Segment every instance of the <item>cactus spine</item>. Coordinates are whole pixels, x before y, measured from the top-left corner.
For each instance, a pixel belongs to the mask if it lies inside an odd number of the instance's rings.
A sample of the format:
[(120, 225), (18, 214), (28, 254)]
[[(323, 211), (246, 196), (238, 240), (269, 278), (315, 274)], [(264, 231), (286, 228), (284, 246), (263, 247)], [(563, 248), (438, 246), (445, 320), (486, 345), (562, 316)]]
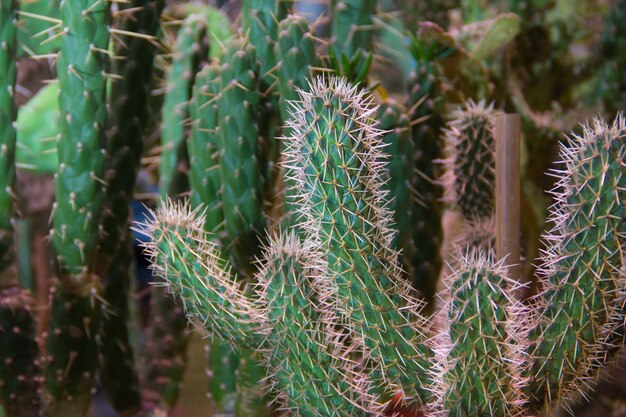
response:
[[(427, 327), (419, 312), (422, 304), (408, 295), (408, 289), (400, 279), (396, 253), (390, 248), (391, 232), (388, 226), (391, 215), (386, 208), (380, 175), (381, 132), (373, 126), (372, 114), (376, 111), (362, 91), (350, 86), (345, 79), (332, 78), (328, 81), (317, 77), (310, 87), (310, 91), (300, 91), (301, 97), (288, 124), (293, 136), (289, 136), (286, 163), (288, 174), (297, 184), (297, 204), (304, 217), (302, 227), (319, 247), (320, 261), (326, 265), (324, 281), (332, 300), (329, 304), (336, 307), (343, 323), (350, 333), (362, 337), (374, 374), (374, 386), (384, 391), (392, 387), (400, 387), (407, 396), (423, 403), (430, 397), (425, 388), (427, 381), (426, 373), (432, 353), (424, 343), (426, 336), (423, 329)], [(371, 304), (376, 299), (376, 308)]]
[(585, 392), (604, 361), (604, 354), (610, 347), (612, 334), (623, 325), (623, 312), (620, 305), (624, 297), (625, 280), (623, 272), (623, 235), (625, 218), (624, 193), (626, 186), (625, 142), (626, 128), (622, 115), (610, 126), (597, 119), (592, 126), (585, 125), (583, 136), (571, 136), (568, 146), (563, 146), (560, 154), (566, 166), (559, 174), (561, 178), (556, 196), (557, 202), (550, 219), (555, 223), (554, 229), (543, 237), (549, 249), (542, 258), (543, 265), (540, 272), (544, 279), (544, 289), (537, 299), (537, 309), (531, 329), (529, 353), (533, 360), (530, 371), (531, 381), (529, 392), (532, 405), (538, 408), (545, 404), (549, 408), (557, 404), (566, 404)]
[(95, 338), (99, 323), (99, 308), (96, 296), (99, 291), (97, 279), (92, 273), (93, 254), (99, 231), (98, 226), (103, 202), (104, 146), (106, 119), (105, 92), (109, 61), (108, 55), (110, 3), (97, 0), (63, 0), (60, 5), (63, 28), (60, 50), (57, 61), (59, 84), (60, 133), (57, 145), (59, 164), (56, 176), (55, 202), (53, 217), (52, 244), (57, 258), (59, 285), (53, 293), (47, 344), (46, 385), (50, 415), (81, 415), (88, 407), (96, 372), (97, 352)]

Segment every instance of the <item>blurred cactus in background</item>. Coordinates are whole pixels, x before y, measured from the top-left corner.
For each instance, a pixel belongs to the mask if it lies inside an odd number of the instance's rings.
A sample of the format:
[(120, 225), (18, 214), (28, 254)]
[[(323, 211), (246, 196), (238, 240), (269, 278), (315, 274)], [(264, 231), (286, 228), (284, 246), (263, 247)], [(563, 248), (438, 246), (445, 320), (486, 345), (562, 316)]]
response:
[[(161, 0), (28, 2), (0, 0), (0, 410), (7, 416), (91, 416), (93, 396), (103, 397), (120, 416), (174, 416), (178, 407), (203, 415), (181, 400), (186, 375), (206, 366), (205, 389), (214, 415), (269, 416), (284, 414), (307, 416), (447, 415), (540, 416), (575, 407), (623, 352), (626, 281), (624, 270), (626, 147), (620, 74), (625, 73), (620, 27), (626, 3), (552, 0), (325, 1), (251, 0), (169, 4)], [(527, 287), (511, 280), (495, 253), (495, 114), (500, 111), (522, 114), (522, 261)], [(49, 239), (43, 242), (28, 229), (43, 222), (26, 208), (18, 180), (27, 173), (53, 181), (55, 201), (38, 210), (50, 219)], [(207, 337), (206, 355), (198, 354), (189, 321)], [(57, 78), (39, 91), (44, 77), (28, 70), (34, 66)], [(129, 231), (142, 203), (149, 216)], [(148, 257), (154, 274), (138, 268)], [(134, 250), (140, 231), (145, 253)], [(36, 259), (55, 268), (28, 267)], [(516, 300), (522, 288), (529, 300)], [(609, 409), (607, 398), (595, 404)], [(584, 121), (602, 113), (591, 125)]]

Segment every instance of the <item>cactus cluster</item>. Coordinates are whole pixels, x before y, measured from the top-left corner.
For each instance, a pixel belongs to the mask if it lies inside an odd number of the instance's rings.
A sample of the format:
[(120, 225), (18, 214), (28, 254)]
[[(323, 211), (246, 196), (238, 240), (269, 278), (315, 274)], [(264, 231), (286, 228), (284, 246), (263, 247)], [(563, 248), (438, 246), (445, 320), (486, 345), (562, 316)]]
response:
[[(345, 79), (316, 78), (293, 105), (285, 164), (295, 184), (296, 204), (303, 217), (297, 227), (304, 233), (271, 239), (262, 259), (255, 296), (249, 297), (231, 276), (210, 236), (204, 230), (202, 212), (180, 205), (164, 204), (140, 230), (151, 238), (147, 246), (157, 271), (182, 300), (191, 319), (212, 335), (239, 346), (256, 347), (266, 355), (275, 392), (296, 415), (354, 415), (380, 413), (398, 389), (409, 403), (434, 415), (469, 416), (478, 411), (496, 416), (522, 415), (529, 410), (545, 410), (572, 403), (576, 392), (591, 384), (610, 352), (623, 319), (624, 275), (621, 263), (624, 214), (624, 118), (618, 118), (611, 127), (598, 120), (563, 148), (562, 157), (566, 165), (553, 217), (558, 224), (544, 239), (559, 241), (542, 259), (545, 290), (534, 298), (532, 308), (523, 307), (513, 296), (519, 284), (508, 279), (506, 269), (480, 248), (473, 248), (456, 262), (454, 271), (446, 278), (447, 289), (440, 294), (444, 305), (433, 329), (424, 313), (424, 304), (411, 296), (399, 272), (398, 255), (392, 248), (393, 234), (388, 226), (391, 216), (381, 178), (383, 133), (374, 126), (375, 109), (363, 91), (349, 85)], [(327, 391), (317, 391), (322, 370)], [(300, 377), (309, 384), (294, 389)], [(346, 400), (357, 409), (340, 405)], [(352, 361), (358, 358), (360, 365), (355, 369)]]
[[(620, 110), (621, 34), (618, 29), (624, 1), (596, 7), (590, 2), (439, 0), (425, 8), (412, 2), (333, 0), (310, 16), (297, 13), (320, 5), (288, 0), (226, 1), (221, 10), (205, 4), (167, 4), (162, 0), (64, 0), (59, 2), (0, 0), (0, 413), (8, 416), (86, 416), (94, 394), (101, 391), (119, 415), (148, 417), (168, 414), (177, 405), (192, 346), (188, 318), (209, 337), (205, 361), (212, 411), (228, 415), (379, 416), (408, 412), (452, 416), (487, 414), (497, 416), (548, 415), (583, 398), (624, 344), (624, 259), (626, 166), (624, 117), (577, 126), (596, 106), (606, 113)], [(522, 223), (524, 267), (534, 284), (524, 305), (515, 298), (521, 288), (494, 255), (494, 107), (522, 113)], [(27, 210), (27, 187), (15, 186), (27, 170), (29, 175), (54, 175), (54, 203), (37, 214)], [(54, 61), (56, 81), (18, 108), (39, 80), (27, 69), (45, 60)], [(131, 234), (132, 217), (143, 215), (137, 197), (153, 208), (155, 195), (165, 202)], [(557, 183), (543, 172), (558, 157), (558, 134), (574, 131), (562, 145)], [(48, 247), (50, 254), (28, 254), (31, 225), (48, 240), (33, 247)], [(135, 281), (155, 280), (147, 299), (134, 303)], [(49, 261), (50, 271), (28, 268), (35, 256)], [(149, 256), (154, 275), (138, 266)], [(541, 234), (546, 211), (552, 228)], [(141, 238), (147, 252), (132, 247)], [(595, 54), (595, 45), (601, 45), (606, 56)]]

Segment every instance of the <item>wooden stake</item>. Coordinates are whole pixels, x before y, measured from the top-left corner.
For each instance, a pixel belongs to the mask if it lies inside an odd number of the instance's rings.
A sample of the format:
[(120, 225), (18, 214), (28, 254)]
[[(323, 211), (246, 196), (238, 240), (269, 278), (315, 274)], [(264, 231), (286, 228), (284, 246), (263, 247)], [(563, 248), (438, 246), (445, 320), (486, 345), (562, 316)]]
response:
[(496, 134), (495, 138), (496, 156), (496, 255), (499, 260), (504, 259), (509, 271), (510, 278), (519, 282), (521, 277), (520, 250), (520, 133), (520, 116), (516, 114), (498, 114), (496, 118)]

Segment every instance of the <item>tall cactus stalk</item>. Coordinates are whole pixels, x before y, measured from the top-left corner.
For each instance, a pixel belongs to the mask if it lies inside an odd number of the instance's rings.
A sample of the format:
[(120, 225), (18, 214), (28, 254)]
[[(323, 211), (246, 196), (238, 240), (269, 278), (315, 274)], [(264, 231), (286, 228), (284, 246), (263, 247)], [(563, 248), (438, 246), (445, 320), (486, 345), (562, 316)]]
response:
[(567, 404), (581, 395), (585, 394), (605, 360), (605, 352), (610, 350), (613, 335), (624, 323), (622, 306), (626, 281), (623, 271), (623, 237), (626, 219), (624, 201), (626, 186), (626, 129), (624, 118), (620, 115), (611, 126), (597, 119), (592, 126), (586, 125), (582, 136), (571, 136), (568, 145), (562, 147), (561, 154), (566, 166), (560, 172), (559, 187), (555, 193), (557, 202), (550, 219), (555, 223), (553, 230), (543, 237), (549, 249), (542, 258), (543, 265), (539, 271), (543, 278), (544, 291), (537, 296), (537, 309), (531, 328), (529, 354), (533, 359), (530, 371), (531, 382), (529, 389), (531, 404), (536, 408)]
[(93, 275), (92, 262), (99, 231), (98, 226), (103, 200), (106, 112), (105, 98), (107, 75), (109, 68), (109, 30), (110, 4), (97, 0), (69, 0), (61, 2), (60, 11), (63, 24), (63, 34), (57, 62), (59, 83), (60, 133), (57, 146), (59, 163), (56, 178), (55, 202), (51, 238), (58, 266), (59, 284), (53, 293), (47, 344), (46, 385), (50, 415), (84, 415), (89, 404), (97, 366), (97, 351), (95, 339), (99, 322), (99, 284), (97, 276)]
[(300, 91), (300, 101), (296, 103), (289, 126), (293, 135), (288, 138), (287, 159), (288, 175), (297, 183), (297, 204), (303, 215), (302, 227), (319, 248), (320, 262), (326, 266), (322, 282), (330, 296), (328, 308), (335, 308), (349, 332), (362, 338), (373, 374), (374, 386), (388, 396), (390, 387), (400, 387), (405, 394), (417, 402), (425, 403), (431, 394), (425, 389), (432, 351), (425, 345), (427, 325), (420, 314), (422, 304), (409, 296), (408, 285), (400, 280), (396, 253), (391, 247), (390, 214), (386, 208), (380, 175), (381, 161), (381, 132), (373, 126), (372, 116), (376, 110), (364, 93), (349, 85), (345, 79), (332, 78), (328, 81), (316, 77), (308, 91)]
[(373, 17), (376, 13), (377, 0), (332, 0), (331, 4), (332, 6), (331, 42), (337, 56), (344, 54), (348, 57), (354, 56), (359, 50), (363, 53), (373, 50), (374, 38)]
[[(98, 252), (96, 267), (103, 283), (102, 295), (104, 300), (101, 324), (99, 331), (99, 370), (101, 383), (114, 408), (122, 414), (140, 408), (139, 379), (136, 371), (132, 348), (129, 341), (127, 324), (128, 316), (128, 293), (130, 286), (132, 259), (128, 230), (130, 219), (130, 206), (143, 146), (143, 136), (148, 117), (148, 103), (156, 45), (148, 39), (155, 36), (160, 26), (160, 15), (165, 3), (160, 0), (136, 0), (121, 8), (125, 11), (119, 25), (122, 31), (144, 35), (126, 37), (114, 46), (118, 59), (112, 63), (112, 72), (119, 76), (110, 86), (110, 99), (107, 135), (107, 151), (105, 200), (102, 217), (103, 236), (98, 240)], [(131, 14), (132, 7), (140, 9)]]

